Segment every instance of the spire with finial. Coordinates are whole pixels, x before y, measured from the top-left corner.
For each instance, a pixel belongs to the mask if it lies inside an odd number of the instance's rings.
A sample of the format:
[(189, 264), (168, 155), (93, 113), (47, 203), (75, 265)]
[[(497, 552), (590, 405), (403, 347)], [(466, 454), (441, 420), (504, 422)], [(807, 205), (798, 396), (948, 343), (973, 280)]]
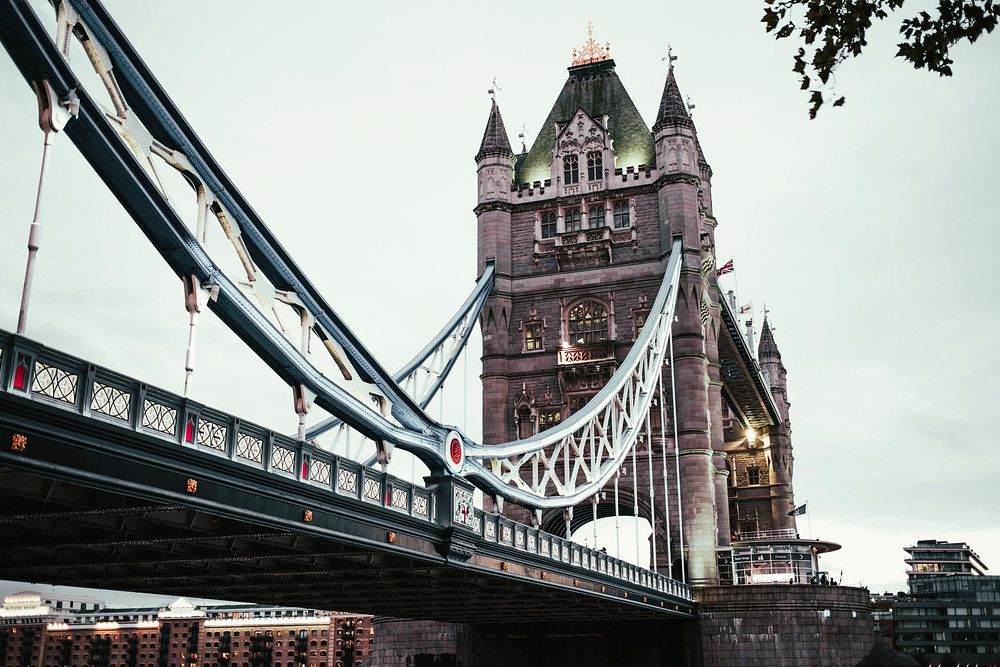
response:
[(585, 65), (596, 62), (610, 60), (610, 43), (606, 41), (603, 47), (593, 40), (593, 26), (591, 22), (588, 22), (587, 27), (588, 39), (580, 50), (573, 48), (571, 66)]
[(678, 58), (672, 54), (672, 47), (668, 47), (668, 55), (664, 58), (668, 63), (668, 72), (656, 120), (652, 128), (654, 133), (669, 125), (680, 125), (689, 127), (693, 126), (690, 115), (685, 105), (677, 84), (674, 74), (674, 62)]
[(762, 360), (774, 358), (780, 360), (781, 356), (774, 339), (773, 332), (768, 319), (766, 308), (760, 337), (760, 341), (758, 349), (758, 358)]
[(493, 85), (488, 91), (492, 101), (490, 114), (480, 147), (475, 159), (478, 161), (487, 156), (498, 155), (513, 157), (513, 154), (508, 137), (496, 100), (496, 92), (499, 88), (494, 78)]

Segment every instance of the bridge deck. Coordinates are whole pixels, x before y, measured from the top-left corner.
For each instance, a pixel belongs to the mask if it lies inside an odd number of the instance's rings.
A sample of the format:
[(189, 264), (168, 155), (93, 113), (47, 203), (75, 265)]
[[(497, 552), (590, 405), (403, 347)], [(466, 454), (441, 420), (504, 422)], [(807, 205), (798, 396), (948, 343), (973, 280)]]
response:
[(359, 465), (21, 338), (0, 332), (0, 578), (265, 603), (332, 608), (410, 618), (461, 622), (688, 617), (694, 614), (689, 587), (532, 528), (477, 510), (473, 529), (456, 526), (439, 515), (437, 493)]

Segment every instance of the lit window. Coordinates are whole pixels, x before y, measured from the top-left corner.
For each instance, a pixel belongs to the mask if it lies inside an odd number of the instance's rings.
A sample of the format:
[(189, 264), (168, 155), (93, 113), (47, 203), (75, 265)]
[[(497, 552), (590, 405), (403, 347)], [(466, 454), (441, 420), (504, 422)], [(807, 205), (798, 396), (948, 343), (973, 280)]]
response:
[(541, 215), (541, 238), (546, 239), (555, 237), (557, 232), (557, 213), (553, 211), (549, 212), (543, 212)]
[(602, 303), (595, 301), (584, 301), (574, 306), (570, 311), (568, 321), (569, 340), (571, 344), (589, 344), (607, 340), (608, 336), (608, 310)]
[(579, 170), (578, 155), (570, 155), (565, 157), (564, 158), (564, 184), (567, 185), (575, 184), (579, 183)]
[(596, 206), (591, 206), (587, 212), (587, 225), (589, 229), (597, 229), (603, 227), (605, 223), (604, 216), (604, 210), (602, 206), (598, 205)]
[(581, 214), (581, 210), (578, 208), (567, 208), (565, 211), (565, 232), (574, 232), (582, 230)]
[(524, 336), (524, 347), (525, 351), (538, 351), (544, 349), (543, 334), (543, 326), (542, 322), (529, 322), (523, 324)]
[(588, 176), (588, 180), (593, 181), (603, 179), (603, 174), (602, 153), (597, 151), (587, 153)]
[(614, 227), (617, 229), (625, 228), (630, 226), (630, 215), (628, 201), (619, 201), (614, 203), (613, 213)]
[(557, 411), (541, 412), (538, 417), (538, 429), (540, 432), (558, 425), (561, 421), (561, 412)]

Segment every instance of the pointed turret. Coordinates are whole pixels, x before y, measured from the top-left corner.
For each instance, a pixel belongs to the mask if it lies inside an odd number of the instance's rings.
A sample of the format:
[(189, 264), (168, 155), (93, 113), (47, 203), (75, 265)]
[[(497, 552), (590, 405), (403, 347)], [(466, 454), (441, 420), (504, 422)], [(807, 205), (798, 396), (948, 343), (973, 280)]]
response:
[(672, 64), (669, 69), (664, 87), (656, 120), (653, 126), (654, 134), (663, 128), (671, 125), (675, 126), (694, 127), (690, 115), (680, 93), (674, 74), (674, 69)]
[(475, 158), (477, 162), (488, 156), (502, 156), (512, 158), (513, 154), (500, 111), (495, 99), (493, 99), (492, 106), (479, 151)]
[(758, 349), (758, 357), (762, 362), (766, 359), (777, 359), (780, 364), (781, 356), (776, 344), (766, 315), (762, 327)]
[(702, 172), (706, 172), (709, 177), (712, 175), (712, 170), (707, 160), (697, 135), (697, 130), (695, 133), (695, 145), (697, 153), (699, 166)]

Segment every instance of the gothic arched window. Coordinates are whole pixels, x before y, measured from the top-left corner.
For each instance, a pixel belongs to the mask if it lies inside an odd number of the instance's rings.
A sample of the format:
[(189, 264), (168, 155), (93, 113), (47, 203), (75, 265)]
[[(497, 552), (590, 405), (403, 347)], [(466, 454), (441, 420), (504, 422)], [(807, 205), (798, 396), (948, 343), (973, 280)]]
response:
[(603, 162), (602, 153), (598, 151), (592, 151), (587, 154), (588, 180), (592, 181), (601, 180), (603, 177)]
[(588, 229), (598, 229), (605, 226), (605, 215), (603, 206), (599, 204), (587, 208), (587, 225)]
[(581, 211), (579, 207), (573, 207), (564, 209), (564, 226), (566, 232), (574, 232), (582, 230), (582, 224)]
[(579, 165), (578, 156), (574, 154), (563, 157), (564, 167), (564, 185), (579, 184)]
[(589, 300), (578, 303), (569, 310), (568, 325), (569, 342), (574, 345), (595, 343), (607, 340), (609, 331), (609, 319), (607, 307), (602, 302)]
[(527, 406), (523, 406), (517, 411), (516, 416), (518, 439), (524, 439), (534, 435), (534, 420), (532, 417), (531, 410)]
[(555, 237), (557, 233), (557, 213), (554, 211), (546, 211), (541, 213), (541, 238), (546, 239)]
[(756, 465), (752, 465), (747, 467), (746, 472), (747, 473), (748, 485), (760, 485), (760, 469)]

